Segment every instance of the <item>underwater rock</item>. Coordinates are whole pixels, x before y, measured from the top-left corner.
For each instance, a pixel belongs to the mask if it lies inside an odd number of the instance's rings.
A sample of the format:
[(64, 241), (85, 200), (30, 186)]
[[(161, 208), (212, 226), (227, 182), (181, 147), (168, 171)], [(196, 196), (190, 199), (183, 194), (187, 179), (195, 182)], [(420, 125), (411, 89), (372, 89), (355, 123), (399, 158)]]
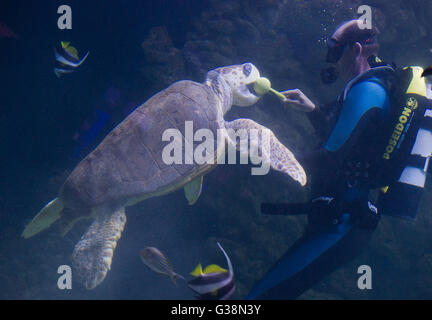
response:
[(221, 33), (224, 34), (230, 34), (234, 32), (235, 31), (235, 27), (233, 23), (229, 20), (223, 19), (218, 19), (210, 21), (209, 20), (208, 25), (209, 29), (215, 32)]
[(432, 37), (432, 25), (430, 22), (430, 20), (432, 16), (432, 1), (413, 0), (408, 2), (402, 2), (405, 3), (412, 8), (416, 17), (417, 24), (425, 28), (427, 34), (426, 39), (431, 39)]
[(160, 87), (166, 86), (180, 79), (184, 78), (184, 62), (181, 50), (175, 48), (166, 28), (163, 26), (159, 26), (151, 29), (147, 38), (142, 42), (141, 47), (143, 49), (144, 57), (144, 63), (141, 68), (142, 74), (149, 84), (156, 84)]
[(217, 67), (230, 65), (234, 63), (234, 61), (218, 52), (216, 43), (208, 40), (201, 41), (187, 41), (183, 49), (184, 57), (188, 71), (197, 79), (203, 78), (208, 71)]
[(173, 43), (171, 39), (165, 26), (158, 26), (151, 29), (147, 38), (142, 42), (141, 46), (143, 50), (146, 60), (162, 63), (168, 61), (168, 56), (164, 54), (160, 54), (172, 51), (177, 51), (173, 47)]
[(242, 4), (241, 1), (221, 0), (212, 0), (210, 1), (209, 2), (209, 6), (214, 15), (228, 17), (233, 17), (238, 16), (240, 10), (241, 12), (242, 8)]

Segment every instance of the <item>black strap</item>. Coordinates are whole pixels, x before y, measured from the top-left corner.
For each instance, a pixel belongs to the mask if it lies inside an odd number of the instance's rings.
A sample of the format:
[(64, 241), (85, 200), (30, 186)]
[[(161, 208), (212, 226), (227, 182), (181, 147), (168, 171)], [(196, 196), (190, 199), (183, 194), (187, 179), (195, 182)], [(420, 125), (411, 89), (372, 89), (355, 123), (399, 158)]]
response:
[(380, 78), (385, 78), (389, 75), (394, 73), (395, 70), (390, 66), (388, 65), (383, 65), (385, 66), (380, 66), (372, 68), (359, 75), (348, 82), (341, 96), (342, 97), (342, 101), (346, 101), (345, 100), (350, 89), (356, 84), (366, 79), (374, 77), (377, 77), (384, 86), (384, 81)]
[(421, 128), (432, 131), (432, 117), (426, 116), (425, 118), (424, 116), (420, 123), (420, 128)]
[(407, 161), (407, 166), (416, 167), (414, 168), (424, 169), (424, 168), (426, 164), (427, 157), (424, 157), (420, 155), (412, 155), (412, 154), (408, 156)]

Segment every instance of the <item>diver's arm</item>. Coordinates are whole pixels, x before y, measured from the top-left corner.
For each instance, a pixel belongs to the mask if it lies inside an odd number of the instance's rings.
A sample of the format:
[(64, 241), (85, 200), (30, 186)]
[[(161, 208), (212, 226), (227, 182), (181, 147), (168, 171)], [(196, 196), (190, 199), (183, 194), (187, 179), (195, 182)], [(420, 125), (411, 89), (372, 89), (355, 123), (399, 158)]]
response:
[(281, 93), (285, 96), (285, 100), (282, 101), (285, 107), (292, 107), (298, 110), (300, 110), (306, 112), (310, 112), (314, 111), (315, 107), (315, 105), (301, 90), (297, 89), (291, 89), (293, 90), (288, 90)]
[(388, 109), (389, 101), (389, 97), (386, 90), (383, 85), (374, 80), (368, 80), (353, 86), (348, 94), (336, 123), (324, 147), (326, 149), (333, 152), (339, 152), (345, 149), (351, 150), (354, 147), (358, 146), (358, 142), (364, 139), (372, 129), (382, 126), (384, 117), (385, 110)]
[(305, 171), (307, 175), (314, 174), (318, 171), (322, 171), (325, 167), (326, 172), (327, 171), (335, 170), (334, 161), (332, 161), (333, 153), (329, 151), (322, 147), (317, 149), (296, 154), (296, 158), (301, 164)]
[(305, 112), (315, 130), (317, 135), (322, 143), (327, 139), (332, 126), (333, 126), (340, 108), (337, 108), (337, 101), (336, 101), (323, 105), (314, 104), (300, 89), (294, 89), (281, 92), (287, 98), (281, 102), (287, 108), (291, 107)]
[(314, 171), (323, 169), (330, 172), (337, 170), (340, 165), (353, 150), (365, 142), (372, 138), (371, 133), (377, 130), (383, 124), (384, 110), (389, 102), (388, 94), (382, 85), (372, 81), (366, 81), (353, 87), (346, 99), (335, 126), (328, 139), (325, 145), (313, 151), (296, 155), (296, 157), (305, 169), (308, 174)]
[(317, 104), (314, 111), (306, 114), (311, 124), (315, 131), (317, 138), (318, 145), (324, 145), (328, 138), (337, 120), (338, 115), (340, 111), (340, 106), (338, 106), (337, 100), (336, 100), (326, 104)]
[(296, 158), (305, 170), (307, 175), (326, 172), (333, 175), (340, 167), (343, 162), (350, 153), (355, 148), (364, 141), (371, 139), (369, 133), (377, 130), (376, 125), (382, 124), (382, 112), (376, 108), (373, 108), (366, 112), (359, 121), (349, 138), (345, 142), (338, 150), (329, 150), (327, 146), (320, 147), (314, 150), (296, 154)]

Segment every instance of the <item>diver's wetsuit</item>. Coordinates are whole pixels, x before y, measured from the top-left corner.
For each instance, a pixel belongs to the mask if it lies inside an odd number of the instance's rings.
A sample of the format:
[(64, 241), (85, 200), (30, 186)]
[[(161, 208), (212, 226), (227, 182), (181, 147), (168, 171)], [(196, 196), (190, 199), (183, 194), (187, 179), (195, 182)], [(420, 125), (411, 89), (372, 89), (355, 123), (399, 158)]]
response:
[(308, 225), (304, 234), (279, 260), (272, 268), (253, 288), (246, 299), (292, 299), (297, 297), (331, 272), (356, 256), (367, 246), (370, 237), (377, 224), (379, 217), (375, 206), (368, 201), (369, 191), (381, 185), (375, 178), (380, 174), (372, 165), (381, 155), (379, 151), (384, 139), (380, 139), (389, 113), (389, 96), (384, 82), (373, 76), (360, 81), (351, 86), (344, 100), (341, 95), (339, 102), (341, 107), (338, 119), (324, 147), (310, 154), (296, 157), (308, 173), (313, 175), (320, 185), (325, 185), (325, 197), (319, 197), (303, 207), (294, 205), (291, 210), (300, 210), (291, 214), (306, 213), (308, 217)]

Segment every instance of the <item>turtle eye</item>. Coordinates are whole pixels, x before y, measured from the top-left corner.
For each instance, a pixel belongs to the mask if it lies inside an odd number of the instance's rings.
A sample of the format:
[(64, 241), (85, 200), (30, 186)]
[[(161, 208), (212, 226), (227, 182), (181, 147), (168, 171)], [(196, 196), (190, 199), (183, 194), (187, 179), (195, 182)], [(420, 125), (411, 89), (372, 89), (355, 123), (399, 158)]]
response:
[(246, 77), (247, 77), (251, 74), (252, 70), (252, 67), (250, 63), (248, 63), (244, 65), (243, 68), (243, 72)]

